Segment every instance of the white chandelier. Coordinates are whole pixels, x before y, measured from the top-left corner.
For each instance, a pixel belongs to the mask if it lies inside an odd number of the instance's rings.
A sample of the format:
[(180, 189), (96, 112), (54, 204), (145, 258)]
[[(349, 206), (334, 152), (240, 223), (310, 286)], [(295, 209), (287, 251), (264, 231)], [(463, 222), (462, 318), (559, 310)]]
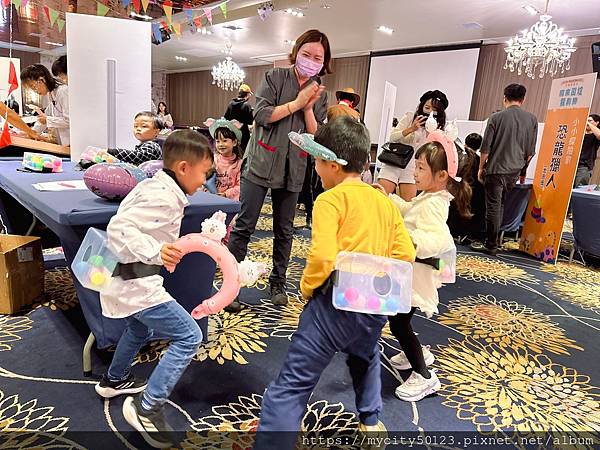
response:
[(563, 34), (563, 30), (551, 21), (551, 16), (547, 14), (549, 0), (546, 0), (546, 12), (540, 18), (529, 30), (525, 30), (508, 41), (505, 50), (507, 56), (504, 68), (514, 72), (516, 67), (519, 76), (524, 70), (528, 77), (533, 79), (539, 67), (539, 78), (543, 78), (547, 72), (552, 78), (560, 69), (560, 73), (570, 69), (570, 56), (577, 50), (574, 46), (575, 39)]
[(220, 89), (232, 91), (237, 90), (245, 78), (245, 73), (232, 59), (230, 55), (232, 54), (231, 49), (231, 44), (228, 44), (225, 53), (228, 55), (224, 61), (219, 62), (217, 66), (213, 66), (212, 73), (213, 80), (212, 85), (216, 84)]

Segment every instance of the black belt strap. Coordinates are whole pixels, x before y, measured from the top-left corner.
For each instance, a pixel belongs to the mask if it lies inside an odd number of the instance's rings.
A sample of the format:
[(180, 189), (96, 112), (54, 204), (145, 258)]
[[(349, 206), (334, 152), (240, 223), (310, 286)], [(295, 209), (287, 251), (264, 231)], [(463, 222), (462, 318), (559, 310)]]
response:
[(415, 261), (416, 262), (423, 264), (429, 265), (435, 269), (436, 270), (440, 270), (440, 258), (435, 258), (431, 257), (433, 258), (420, 259), (422, 258), (416, 258)]
[(119, 277), (124, 280), (128, 280), (140, 278), (147, 277), (159, 274), (162, 266), (156, 265), (150, 265), (139, 262), (135, 262), (133, 263), (126, 263), (128, 264), (117, 263), (117, 264), (113, 272), (113, 277)]

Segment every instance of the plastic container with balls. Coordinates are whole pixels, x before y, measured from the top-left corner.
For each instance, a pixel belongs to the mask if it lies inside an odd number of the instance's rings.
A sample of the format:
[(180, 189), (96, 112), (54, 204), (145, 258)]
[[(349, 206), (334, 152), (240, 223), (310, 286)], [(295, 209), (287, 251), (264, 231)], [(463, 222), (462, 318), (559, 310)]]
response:
[(94, 291), (101, 292), (109, 286), (112, 280), (112, 274), (118, 262), (117, 258), (109, 249), (107, 245), (107, 237), (106, 232), (93, 228), (89, 228), (79, 249), (72, 263), (71, 268), (78, 281), (85, 287)]
[(23, 154), (22, 167), (27, 170), (32, 171), (46, 173), (57, 173), (62, 172), (62, 160), (58, 157), (51, 155), (26, 152)]
[(443, 253), (439, 257), (439, 262), (438, 269), (440, 274), (441, 282), (445, 284), (456, 283), (456, 247), (452, 246), (453, 247)]
[(339, 252), (336, 261), (336, 273), (333, 290), (333, 304), (336, 309), (362, 313), (385, 315), (392, 315), (409, 312), (411, 308), (413, 265), (404, 261), (360, 253)]

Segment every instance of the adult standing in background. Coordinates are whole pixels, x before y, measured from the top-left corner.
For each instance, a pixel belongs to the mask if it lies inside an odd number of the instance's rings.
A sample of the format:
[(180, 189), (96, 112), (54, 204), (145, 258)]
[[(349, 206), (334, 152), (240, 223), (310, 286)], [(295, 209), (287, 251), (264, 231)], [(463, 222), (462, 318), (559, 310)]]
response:
[(63, 84), (68, 85), (67, 61), (67, 55), (62, 55), (54, 61), (51, 68), (52, 74), (57, 78), (62, 81)]
[[(413, 147), (415, 151), (424, 143), (428, 133), (425, 129), (425, 123), (430, 113), (433, 113), (438, 125), (438, 129), (445, 129), (446, 117), (445, 111), (449, 104), (446, 94), (438, 90), (425, 92), (420, 98), (416, 112), (407, 112), (392, 131), (390, 137), (390, 142), (399, 142)], [(378, 181), (388, 194), (395, 192), (397, 186), (400, 190), (400, 195), (405, 201), (409, 201), (416, 196), (416, 190), (414, 177), (415, 167), (415, 155), (404, 169), (381, 163), (381, 169), (378, 175)]]
[[(308, 155), (290, 142), (288, 135), (290, 131), (315, 133), (318, 126), (325, 121), (327, 106), (327, 98), (319, 76), (332, 72), (330, 68), (331, 52), (327, 36), (318, 30), (312, 29), (299, 36), (289, 56), (291, 68), (275, 68), (268, 71), (256, 94), (255, 121), (254, 129), (245, 153), (241, 179), (241, 209), (230, 237), (228, 248), (239, 262), (246, 257), (248, 243), (253, 233), (267, 192), (270, 188), (273, 208), (273, 266), (269, 280), (271, 300), (275, 305), (284, 305), (288, 302), (285, 290), (286, 273), (293, 240), (293, 223), (298, 196), (304, 181)], [(229, 307), (228, 311), (239, 311), (241, 306), (237, 298)]]
[(170, 129), (172, 128), (174, 123), (171, 115), (168, 110), (166, 103), (164, 101), (160, 101), (158, 105), (158, 110), (157, 115), (163, 120), (165, 127)]
[(241, 130), (242, 134), (241, 148), (245, 151), (250, 138), (250, 132), (249, 127), (253, 122), (253, 109), (248, 102), (253, 94), (249, 85), (245, 84), (241, 84), (239, 88), (238, 96), (230, 102), (224, 115), (224, 118), (228, 120), (236, 120), (242, 124)]
[(68, 87), (52, 75), (48, 69), (42, 64), (33, 64), (22, 70), (20, 76), (23, 87), (30, 89), (37, 93), (38, 95), (47, 97), (48, 105), (44, 112), (37, 108), (38, 116), (37, 121), (33, 128), (35, 132), (40, 132), (46, 129), (53, 131), (59, 144), (66, 146), (70, 145), (70, 127), (69, 114)]
[(590, 181), (596, 160), (599, 146), (600, 146), (600, 115), (591, 113), (587, 120), (586, 127), (576, 174), (574, 186), (576, 187), (590, 184)]
[(521, 107), (526, 95), (526, 88), (519, 84), (510, 84), (504, 90), (504, 110), (489, 117), (482, 144), (478, 177), (479, 181), (484, 184), (486, 211), (485, 217), (486, 225), (486, 243), (471, 243), (471, 249), (496, 256), (499, 244), (498, 239), (506, 196), (515, 185), (519, 176), (524, 180), (528, 164), (535, 153), (538, 123), (536, 117), (531, 113), (524, 111)]

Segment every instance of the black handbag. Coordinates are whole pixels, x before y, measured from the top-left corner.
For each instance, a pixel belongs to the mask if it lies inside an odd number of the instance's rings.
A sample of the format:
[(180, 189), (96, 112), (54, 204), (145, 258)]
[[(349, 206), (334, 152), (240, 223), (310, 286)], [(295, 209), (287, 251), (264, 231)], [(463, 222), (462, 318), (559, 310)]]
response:
[(383, 163), (403, 169), (406, 168), (412, 158), (414, 153), (414, 149), (412, 146), (400, 143), (395, 143), (387, 142), (382, 147), (382, 151), (378, 157), (378, 160)]

